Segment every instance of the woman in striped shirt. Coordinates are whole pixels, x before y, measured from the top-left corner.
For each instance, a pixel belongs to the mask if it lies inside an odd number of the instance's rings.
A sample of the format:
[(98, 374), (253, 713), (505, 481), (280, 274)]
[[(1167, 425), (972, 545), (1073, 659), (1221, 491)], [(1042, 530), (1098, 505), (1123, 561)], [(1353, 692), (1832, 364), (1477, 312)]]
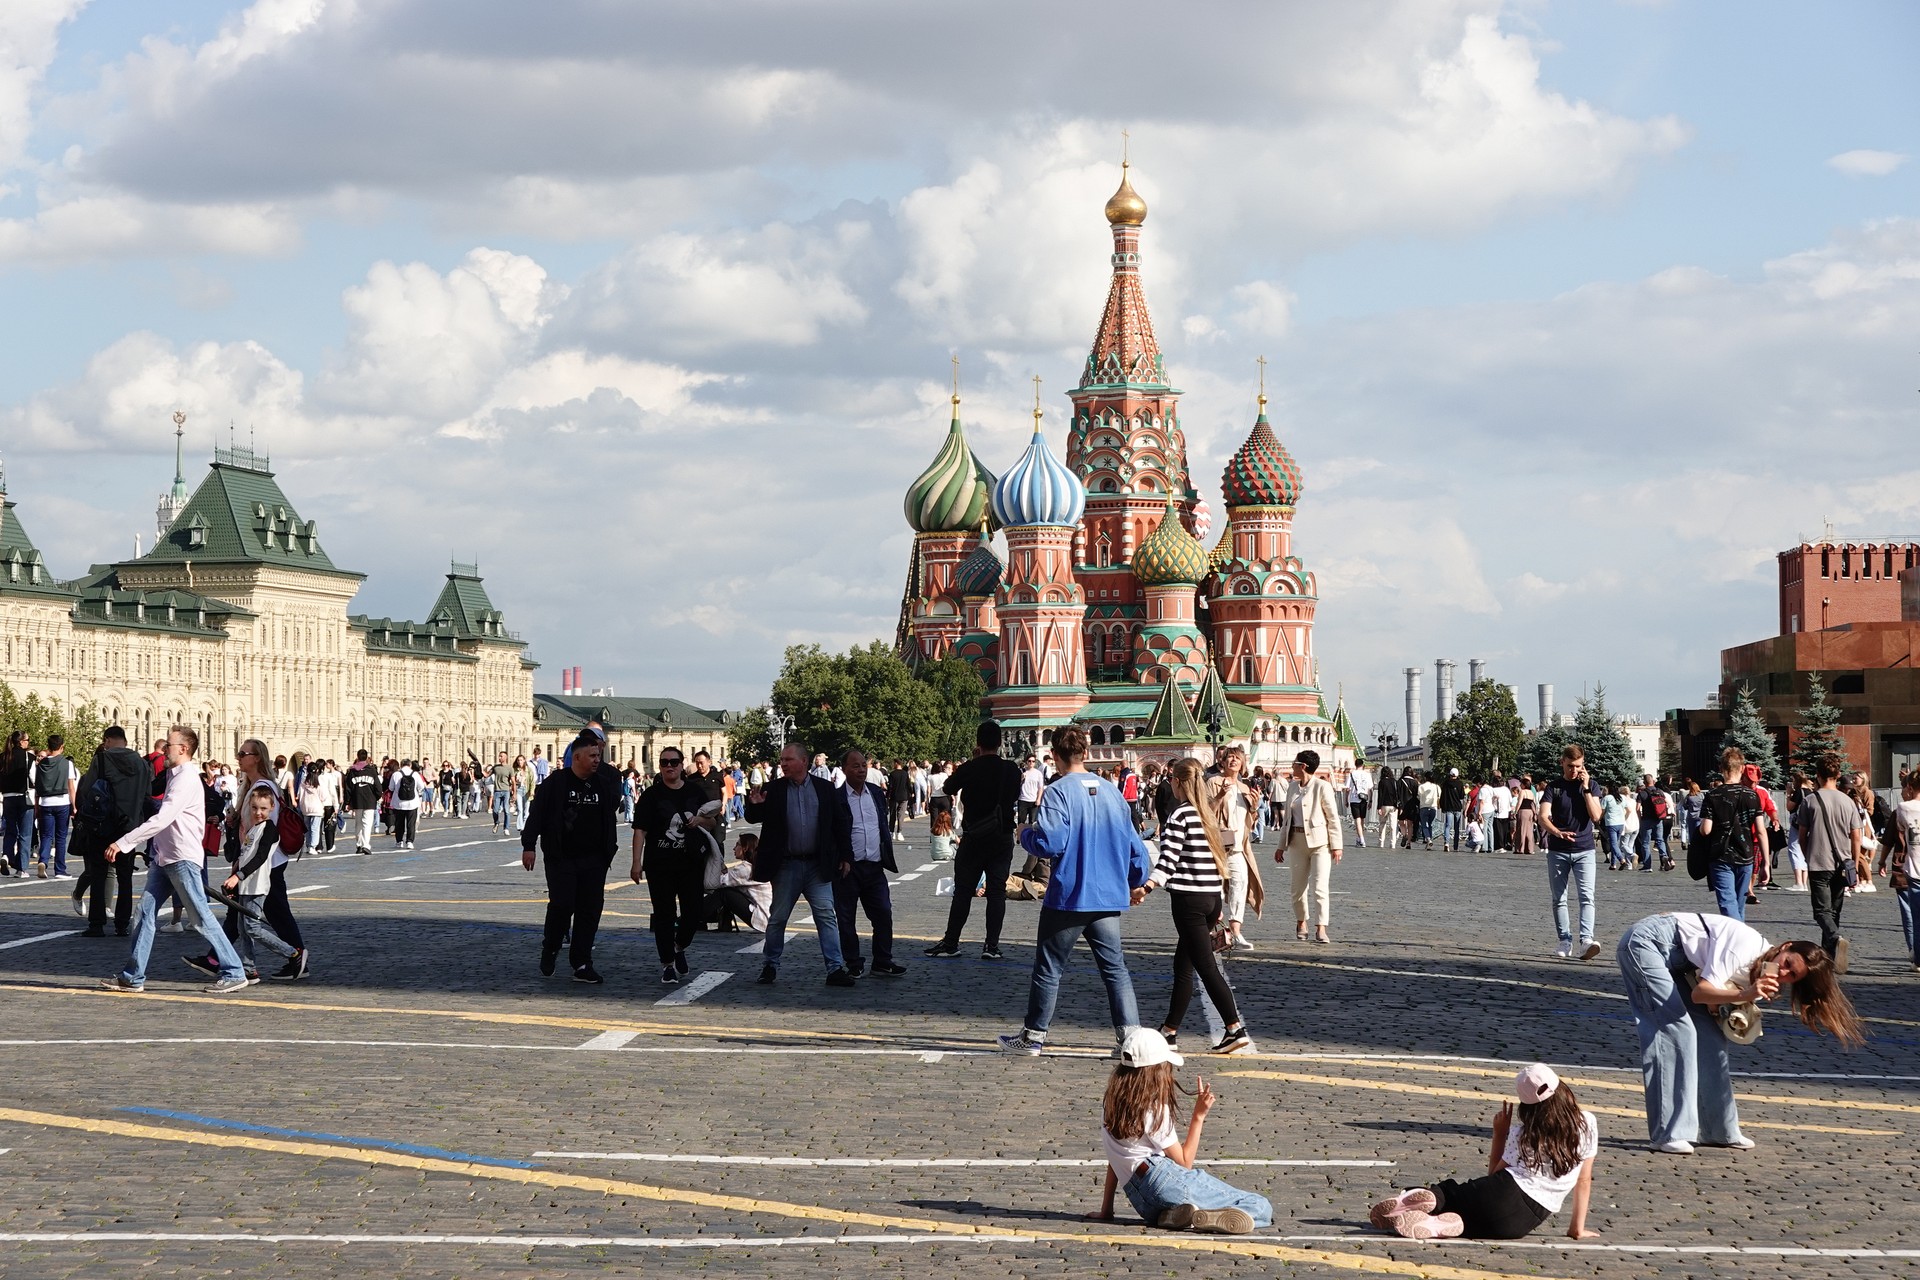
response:
[(1175, 807), (1160, 827), (1158, 856), (1148, 884), (1132, 892), (1135, 905), (1156, 889), (1166, 889), (1178, 938), (1175, 956), (1173, 990), (1162, 1034), (1173, 1044), (1187, 1010), (1196, 971), (1224, 1025), (1223, 1038), (1208, 1051), (1225, 1055), (1251, 1052), (1254, 1046), (1239, 1016), (1232, 990), (1218, 969), (1212, 944), (1212, 931), (1222, 917), (1222, 895), (1227, 873), (1227, 857), (1211, 804), (1205, 803), (1206, 786), (1201, 762), (1185, 757), (1170, 767)]

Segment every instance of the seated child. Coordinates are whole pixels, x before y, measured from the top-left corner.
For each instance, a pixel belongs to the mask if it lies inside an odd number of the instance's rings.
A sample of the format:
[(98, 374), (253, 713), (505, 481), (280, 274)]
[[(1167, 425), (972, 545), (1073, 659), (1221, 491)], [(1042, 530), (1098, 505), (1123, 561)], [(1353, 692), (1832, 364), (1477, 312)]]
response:
[(1174, 1068), (1185, 1063), (1156, 1029), (1132, 1028), (1121, 1044), (1119, 1061), (1109, 1081), (1103, 1105), (1103, 1143), (1108, 1162), (1099, 1211), (1087, 1215), (1090, 1220), (1112, 1221), (1115, 1187), (1120, 1188), (1145, 1222), (1164, 1228), (1224, 1234), (1244, 1234), (1272, 1224), (1271, 1204), (1263, 1197), (1232, 1187), (1195, 1166), (1203, 1123), (1216, 1097), (1200, 1078), (1185, 1143), (1180, 1142), (1176, 1129)]
[(1560, 1209), (1570, 1191), (1574, 1202), (1566, 1236), (1577, 1241), (1599, 1234), (1586, 1227), (1593, 1161), (1597, 1150), (1597, 1123), (1592, 1113), (1581, 1109), (1573, 1091), (1545, 1064), (1527, 1065), (1517, 1076), (1518, 1109), (1506, 1102), (1494, 1117), (1488, 1176), (1462, 1183), (1449, 1179), (1427, 1188), (1414, 1188), (1372, 1206), (1369, 1217), (1373, 1225), (1411, 1239), (1453, 1238), (1516, 1239), (1527, 1235)]
[(930, 810), (930, 838), (931, 856), (935, 862), (953, 860), (955, 854), (951, 806), (941, 805)]
[(1469, 851), (1481, 851), (1485, 845), (1484, 827), (1476, 817), (1468, 822), (1465, 837), (1466, 845)]
[(736, 931), (736, 920), (756, 931), (765, 931), (772, 898), (772, 884), (754, 882), (753, 877), (753, 861), (757, 852), (758, 836), (752, 833), (743, 833), (738, 836), (733, 850), (736, 860), (727, 867), (723, 883), (708, 895), (704, 905), (706, 921), (718, 926), (718, 931)]

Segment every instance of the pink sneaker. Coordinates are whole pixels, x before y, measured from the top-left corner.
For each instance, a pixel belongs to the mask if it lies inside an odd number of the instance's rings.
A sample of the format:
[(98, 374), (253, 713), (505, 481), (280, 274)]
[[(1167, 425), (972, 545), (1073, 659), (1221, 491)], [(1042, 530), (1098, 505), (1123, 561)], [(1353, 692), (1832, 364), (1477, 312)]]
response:
[(1457, 1213), (1430, 1215), (1423, 1211), (1407, 1210), (1391, 1216), (1390, 1225), (1396, 1234), (1404, 1238), (1419, 1239), (1456, 1238), (1463, 1234), (1465, 1224)]
[(1369, 1221), (1377, 1229), (1392, 1230), (1390, 1219), (1396, 1214), (1411, 1210), (1429, 1214), (1438, 1201), (1428, 1188), (1415, 1188), (1400, 1192), (1393, 1198), (1376, 1203), (1370, 1208)]

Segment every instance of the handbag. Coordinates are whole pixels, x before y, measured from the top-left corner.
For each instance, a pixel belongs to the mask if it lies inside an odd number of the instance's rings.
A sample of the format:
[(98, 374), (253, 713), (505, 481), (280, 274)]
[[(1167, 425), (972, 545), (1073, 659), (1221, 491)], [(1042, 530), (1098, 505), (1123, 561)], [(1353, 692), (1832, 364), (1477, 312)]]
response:
[(1212, 929), (1210, 935), (1211, 947), (1214, 953), (1223, 953), (1233, 951), (1232, 933), (1227, 925), (1223, 924)]
[[(1762, 1037), (1761, 1011), (1755, 1003), (1749, 1002), (1735, 1005), (1725, 1004), (1715, 1006), (1711, 1015), (1724, 1037), (1732, 1044), (1749, 1045)], [(1680, 972), (1689, 992), (1700, 981), (1698, 969), (1689, 968)]]

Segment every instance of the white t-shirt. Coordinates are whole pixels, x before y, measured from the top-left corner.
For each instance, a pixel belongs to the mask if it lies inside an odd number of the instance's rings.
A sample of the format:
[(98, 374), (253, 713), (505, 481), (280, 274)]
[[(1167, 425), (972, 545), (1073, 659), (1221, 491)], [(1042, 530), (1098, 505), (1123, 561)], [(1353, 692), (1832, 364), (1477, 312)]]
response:
[(1494, 817), (1498, 819), (1505, 819), (1511, 816), (1515, 800), (1512, 791), (1503, 786), (1493, 788)]
[(1028, 769), (1023, 773), (1020, 800), (1025, 803), (1037, 803), (1040, 799), (1045, 783), (1045, 777), (1039, 767), (1035, 766)]
[(1152, 1156), (1164, 1155), (1166, 1148), (1180, 1143), (1169, 1113), (1163, 1110), (1146, 1116), (1143, 1136), (1124, 1140), (1117, 1139), (1103, 1127), (1102, 1138), (1106, 1156), (1120, 1185), (1124, 1186), (1134, 1175), (1140, 1164)]
[(1920, 881), (1920, 799), (1910, 801), (1901, 800), (1896, 807), (1896, 818), (1904, 827), (1908, 836), (1906, 847), (1907, 851), (1901, 869), (1910, 877)]
[(1686, 956), (1699, 970), (1702, 981), (1718, 986), (1737, 988), (1746, 986), (1748, 969), (1770, 946), (1763, 935), (1743, 922), (1715, 914), (1689, 913), (1670, 913), (1677, 923), (1679, 941)]
[[(403, 768), (395, 772), (388, 788), (390, 797), (389, 808), (398, 811), (418, 810), (420, 806), (420, 795), (425, 781), (409, 768)], [(414, 781), (414, 796), (410, 799), (402, 799), (400, 792), (401, 781), (405, 777), (412, 777)]]
[[(1522, 1163), (1519, 1151), (1521, 1128), (1517, 1118), (1509, 1130), (1503, 1155), (1508, 1170), (1520, 1190), (1550, 1213), (1558, 1212), (1568, 1195), (1577, 1183), (1580, 1170), (1579, 1164), (1565, 1174), (1555, 1177), (1544, 1169), (1536, 1169)], [(1582, 1110), (1583, 1131), (1578, 1150), (1580, 1162), (1592, 1159), (1597, 1153), (1597, 1122), (1592, 1112)]]
[(1371, 794), (1373, 787), (1371, 778), (1367, 771), (1357, 767), (1350, 771), (1347, 786), (1348, 800), (1350, 804), (1357, 804), (1365, 801)]

